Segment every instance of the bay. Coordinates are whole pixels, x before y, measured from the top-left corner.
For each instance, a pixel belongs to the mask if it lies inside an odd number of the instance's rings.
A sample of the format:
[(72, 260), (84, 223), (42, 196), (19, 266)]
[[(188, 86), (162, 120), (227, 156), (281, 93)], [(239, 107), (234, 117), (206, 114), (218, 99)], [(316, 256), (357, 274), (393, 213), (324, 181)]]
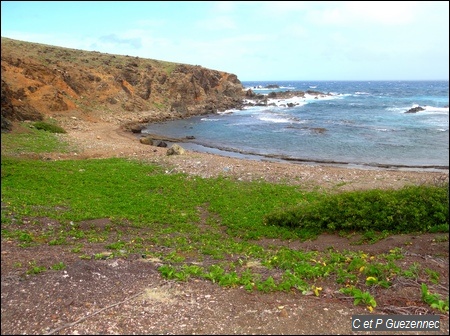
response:
[[(315, 164), (352, 165), (373, 168), (449, 169), (449, 81), (260, 81), (256, 82), (244, 81), (242, 86), (259, 94), (284, 91), (317, 91), (327, 94), (319, 97), (312, 95), (298, 96), (288, 99), (268, 99), (268, 106), (247, 106), (241, 110), (232, 110), (210, 115), (147, 125), (143, 132), (177, 138), (194, 138), (181, 146), (187, 149), (252, 159), (282, 160)], [(413, 113), (406, 113), (417, 106), (424, 110)]]

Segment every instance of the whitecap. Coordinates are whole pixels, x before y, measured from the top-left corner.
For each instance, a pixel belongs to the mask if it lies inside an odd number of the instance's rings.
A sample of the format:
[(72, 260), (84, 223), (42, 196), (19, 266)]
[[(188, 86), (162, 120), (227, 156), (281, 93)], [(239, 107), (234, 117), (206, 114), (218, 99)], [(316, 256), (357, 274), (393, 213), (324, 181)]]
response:
[(288, 118), (280, 118), (274, 117), (264, 116), (262, 117), (258, 117), (259, 120), (264, 121), (276, 123), (288, 123), (292, 122), (292, 120)]
[(423, 106), (423, 107), (428, 114), (428, 112), (437, 113), (449, 113), (449, 107), (441, 107), (427, 106)]
[(304, 98), (296, 96), (296, 97), (289, 98), (285, 99), (278, 99), (274, 98), (272, 99), (268, 99), (267, 102), (268, 105), (273, 105), (279, 107), (286, 107), (289, 105), (287, 104), (292, 104), (295, 106), (302, 106), (306, 104), (308, 104), (307, 103)]

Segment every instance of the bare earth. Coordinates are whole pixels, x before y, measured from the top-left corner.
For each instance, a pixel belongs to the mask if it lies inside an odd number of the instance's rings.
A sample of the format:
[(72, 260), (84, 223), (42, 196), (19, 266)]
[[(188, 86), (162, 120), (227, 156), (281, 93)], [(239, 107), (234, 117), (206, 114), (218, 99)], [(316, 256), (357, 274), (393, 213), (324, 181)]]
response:
[[(302, 295), (296, 291), (270, 293), (248, 292), (242, 288), (226, 289), (207, 281), (191, 279), (187, 282), (167, 281), (158, 274), (159, 261), (135, 256), (126, 259), (82, 260), (65, 246), (46, 246), (19, 248), (15, 242), (1, 239), (1, 335), (14, 334), (262, 334), (363, 334), (351, 330), (351, 316), (357, 314), (370, 315), (364, 306), (354, 306), (352, 300), (339, 294), (333, 281), (321, 283), (323, 290), (320, 296)], [(448, 181), (448, 171), (428, 172), (389, 170), (372, 170), (237, 159), (202, 153), (188, 152), (183, 155), (166, 156), (167, 149), (141, 144), (136, 135), (121, 131), (116, 123), (102, 121), (90, 123), (69, 117), (63, 125), (69, 134), (61, 135), (77, 147), (76, 153), (42, 156), (47, 159), (129, 157), (139, 158), (164, 165), (167, 172), (182, 172), (207, 177), (222, 175), (234, 177), (239, 180), (266, 180), (272, 182), (299, 184), (307, 188), (333, 191), (356, 190), (371, 188), (399, 188), (406, 185)], [(439, 285), (428, 288), (433, 292), (448, 298), (449, 276), (448, 239), (438, 239), (442, 234), (392, 236), (371, 245), (353, 245), (351, 239), (330, 235), (323, 235), (316, 240), (302, 243), (297, 241), (258, 241), (259, 244), (282, 244), (296, 249), (321, 251), (331, 246), (337, 250), (363, 250), (371, 254), (387, 253), (396, 246), (402, 248), (406, 255), (403, 262), (407, 264), (419, 263), (440, 273)], [(448, 314), (440, 314), (422, 302), (418, 282), (403, 280), (396, 283), (388, 290), (380, 290), (376, 295), (378, 305), (373, 314), (439, 314), (441, 323), (440, 331), (425, 333), (448, 335), (449, 331)], [(40, 265), (50, 266), (62, 260), (68, 267), (62, 271), (48, 271), (32, 276), (24, 275), (27, 265), (16, 267), (25, 260), (34, 260)], [(104, 243), (87, 245), (92, 254), (102, 252)], [(107, 224), (108, 218), (91, 222), (100, 229)], [(41, 219), (44, 225), (59, 225), (47, 219)], [(399, 332), (396, 334), (422, 334), (411, 332)]]

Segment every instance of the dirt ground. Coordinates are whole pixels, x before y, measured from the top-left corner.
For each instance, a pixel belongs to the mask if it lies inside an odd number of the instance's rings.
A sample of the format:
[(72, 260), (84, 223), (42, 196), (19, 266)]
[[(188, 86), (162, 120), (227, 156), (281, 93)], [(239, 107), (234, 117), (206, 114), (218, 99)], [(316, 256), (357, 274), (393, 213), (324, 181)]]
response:
[[(297, 291), (268, 293), (248, 292), (242, 288), (225, 288), (208, 281), (192, 279), (186, 282), (167, 281), (158, 274), (159, 261), (132, 254), (126, 258), (99, 260), (82, 260), (66, 246), (42, 246), (22, 248), (16, 242), (1, 238), (1, 334), (56, 334), (242, 334), (376, 334), (376, 332), (353, 332), (351, 328), (352, 314), (370, 315), (365, 306), (355, 306), (352, 299), (341, 294), (334, 279), (325, 280), (319, 284), (323, 289), (320, 296), (302, 294)], [(167, 149), (140, 144), (135, 134), (121, 132), (115, 123), (107, 122), (87, 123), (75, 118), (68, 118), (64, 126), (69, 132), (62, 136), (78, 148), (70, 154), (47, 154), (39, 157), (47, 159), (122, 157), (135, 157), (165, 165), (168, 172), (184, 172), (206, 177), (221, 174), (232, 176), (239, 180), (265, 179), (272, 182), (297, 183), (311, 188), (337, 191), (384, 187), (397, 188), (405, 185), (435, 182), (448, 180), (448, 172), (424, 172), (392, 170), (373, 170), (246, 160), (192, 152), (177, 156), (166, 156)], [(448, 234), (394, 235), (371, 245), (354, 245), (352, 239), (333, 235), (322, 235), (317, 240), (305, 242), (293, 241), (261, 240), (254, 243), (262, 244), (283, 245), (300, 250), (320, 252), (332, 246), (335, 250), (359, 250), (375, 256), (398, 247), (404, 251), (405, 257), (402, 261), (406, 265), (420, 264), (441, 274), (438, 285), (429, 286), (430, 291), (448, 298), (449, 278), (449, 247)], [(440, 316), (440, 331), (425, 334), (449, 334), (448, 313), (441, 314), (421, 301), (419, 281), (399, 279), (388, 290), (374, 289), (378, 305), (372, 314), (435, 314)], [(63, 270), (50, 270), (34, 275), (25, 275), (30, 260), (47, 267), (62, 261), (67, 267)], [(104, 251), (105, 242), (84, 244), (84, 251), (92, 255)], [(88, 224), (101, 228), (108, 224), (108, 219), (99, 219)], [(42, 225), (59, 226), (57, 222), (40, 217)], [(425, 332), (397, 332), (397, 334), (422, 334)], [(30, 231), (34, 219), (29, 218)], [(6, 209), (6, 204), (2, 204), (2, 211)]]

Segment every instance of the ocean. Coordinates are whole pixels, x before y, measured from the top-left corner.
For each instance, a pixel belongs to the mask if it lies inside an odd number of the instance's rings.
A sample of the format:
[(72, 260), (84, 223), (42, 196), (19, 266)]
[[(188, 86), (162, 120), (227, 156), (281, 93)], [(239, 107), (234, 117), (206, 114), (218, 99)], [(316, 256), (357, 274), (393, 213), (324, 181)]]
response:
[[(357, 166), (369, 168), (430, 169), (448, 169), (449, 163), (449, 81), (259, 81), (255, 82), (245, 81), (242, 86), (260, 94), (281, 91), (317, 91), (327, 94), (317, 98), (311, 95), (286, 99), (269, 98), (267, 106), (248, 106), (241, 110), (231, 110), (215, 114), (147, 125), (142, 132), (177, 138), (194, 138), (188, 142), (180, 145), (186, 149), (257, 160), (273, 160), (315, 164)], [(415, 107), (423, 107), (422, 111), (414, 113), (404, 113)]]

